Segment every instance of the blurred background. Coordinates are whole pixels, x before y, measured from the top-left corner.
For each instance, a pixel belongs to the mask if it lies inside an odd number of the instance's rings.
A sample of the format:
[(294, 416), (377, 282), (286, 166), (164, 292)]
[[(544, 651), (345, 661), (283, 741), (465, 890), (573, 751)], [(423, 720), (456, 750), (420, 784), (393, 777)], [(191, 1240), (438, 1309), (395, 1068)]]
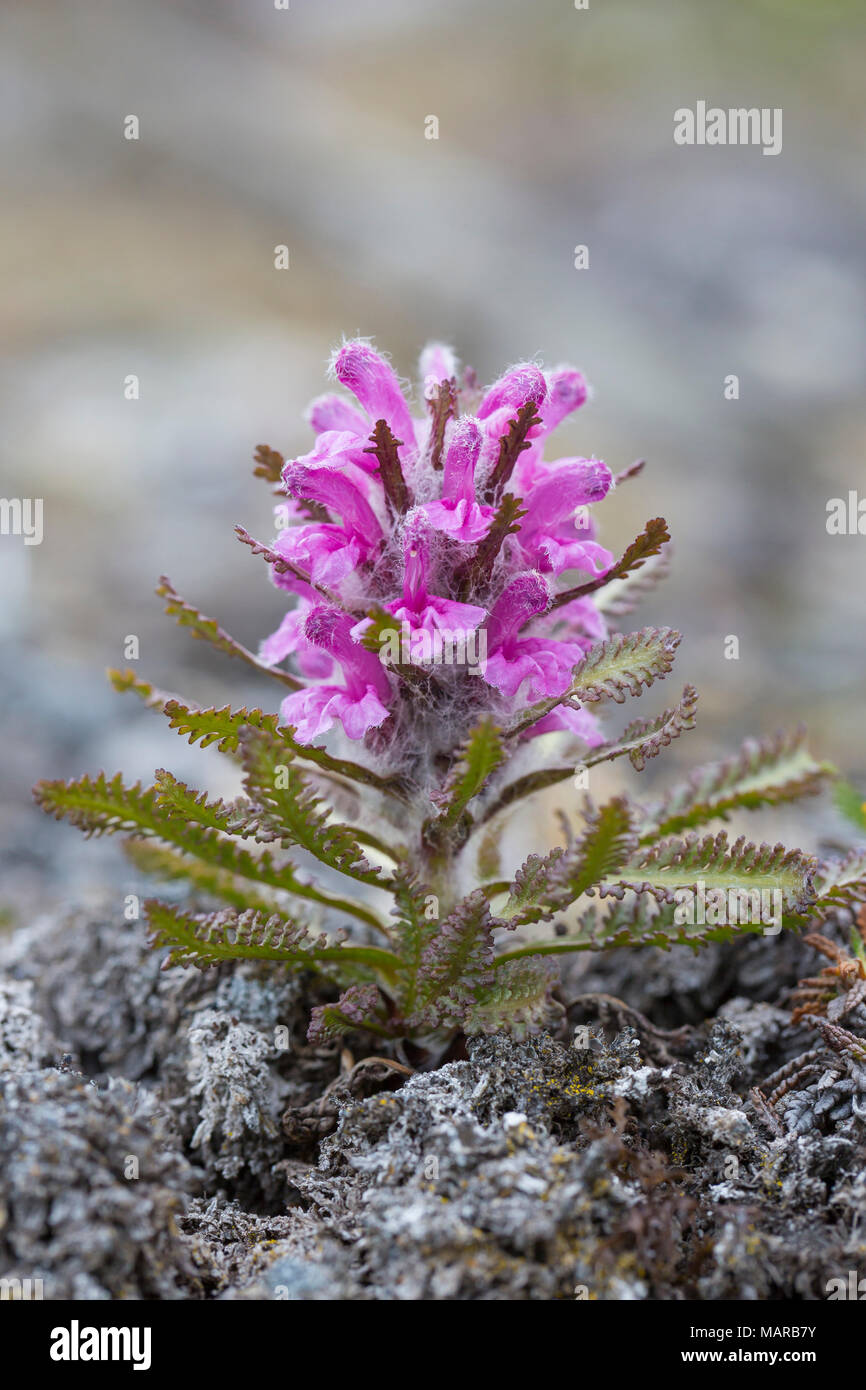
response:
[[(287, 11), (268, 0), (4, 0), (0, 8), (1, 253), (3, 497), (44, 497), (44, 543), (0, 536), (2, 905), (21, 916), (107, 882), (135, 885), (118, 849), (47, 822), (29, 800), (35, 779), (103, 768), (146, 779), (162, 763), (202, 785), (204, 759), (131, 698), (110, 691), (104, 668), (125, 665), (124, 638), (139, 637), (141, 674), (198, 702), (267, 703), (277, 692), (174, 628), (151, 591), (160, 573), (252, 648), (277, 625), (284, 607), (265, 570), (232, 536), (236, 521), (266, 539), (271, 531), (268, 487), (251, 476), (251, 450), (262, 440), (290, 455), (310, 448), (301, 409), (322, 387), (327, 354), (343, 335), (370, 334), (408, 378), (427, 338), (446, 338), (486, 381), (514, 360), (572, 361), (587, 373), (596, 397), (560, 431), (558, 453), (597, 454), (617, 472), (640, 456), (650, 465), (602, 508), (602, 540), (617, 551), (655, 514), (667, 516), (677, 544), (672, 578), (635, 617), (683, 630), (677, 680), (643, 699), (648, 714), (690, 679), (702, 689), (700, 727), (641, 774), (647, 784), (734, 749), (743, 736), (806, 720), (817, 751), (866, 784), (864, 733), (866, 535), (828, 536), (827, 499), (865, 491), (864, 138), (866, 23), (856, 0), (617, 1), (577, 11), (571, 0), (292, 0)], [(783, 153), (771, 159), (755, 147), (676, 147), (672, 113), (696, 104), (783, 108)], [(802, 832), (806, 843), (838, 829), (828, 806)], [(774, 816), (758, 832), (780, 839), (792, 821)], [(274, 246), (289, 247), (290, 269), (274, 269)], [(724, 399), (727, 375), (739, 376), (739, 400)], [(739, 660), (724, 659), (726, 636), (739, 637)], [(127, 116), (139, 118), (139, 140), (123, 138)], [(575, 246), (588, 247), (589, 268), (574, 269)], [(128, 376), (139, 377), (139, 400), (124, 398)], [(211, 787), (225, 775), (206, 754)]]

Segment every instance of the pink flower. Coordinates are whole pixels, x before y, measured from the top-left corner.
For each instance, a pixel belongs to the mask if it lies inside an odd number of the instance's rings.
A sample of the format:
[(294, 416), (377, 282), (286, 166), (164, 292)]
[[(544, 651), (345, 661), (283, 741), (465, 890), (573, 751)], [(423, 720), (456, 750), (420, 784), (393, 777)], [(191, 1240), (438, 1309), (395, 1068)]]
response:
[(369, 431), (369, 424), (366, 416), (343, 397), (333, 394), (325, 394), (314, 399), (307, 411), (307, 419), (317, 436), (327, 432), (349, 432), (362, 439)]
[(488, 654), (483, 674), (486, 681), (508, 697), (514, 697), (520, 692), (526, 700), (533, 701), (560, 694), (568, 688), (573, 668), (582, 659), (583, 649), (579, 644), (538, 637), (519, 637), (520, 631), (535, 615), (545, 612), (550, 602), (551, 592), (547, 582), (539, 573), (529, 572), (514, 578), (494, 606), (487, 628)]
[(329, 676), (333, 668), (333, 660), (327, 653), (311, 643), (305, 634), (305, 621), (316, 601), (315, 591), (300, 581), (293, 580), (292, 588), (298, 595), (298, 605), (286, 614), (278, 628), (260, 644), (259, 658), (269, 665), (276, 666), (290, 656), (295, 657), (298, 668), (301, 674), (310, 678), (321, 678)]
[[(470, 372), (461, 385), (453, 350), (434, 343), (421, 356), (422, 397), (414, 411), (392, 366), (367, 341), (346, 341), (332, 359), (333, 376), (355, 399), (331, 393), (316, 398), (307, 414), (316, 438), (310, 452), (285, 464), (284, 527), (273, 544), (273, 553), (293, 567), (284, 573), (274, 566), (274, 582), (298, 603), (262, 646), (262, 660), (274, 663), (290, 658), (311, 684), (285, 700), (282, 716), (296, 724), (303, 742), (319, 737), (336, 723), (354, 740), (378, 727), (382, 739), (435, 748), (441, 738), (462, 737), (483, 712), (485, 698), (499, 720), (510, 702), (515, 714), (538, 699), (553, 699), (569, 690), (573, 669), (591, 645), (606, 636), (604, 623), (590, 597), (554, 606), (555, 594), (577, 583), (570, 574), (605, 575), (614, 557), (596, 541), (591, 512), (612, 487), (611, 473), (601, 460), (573, 455), (555, 461), (543, 457), (549, 433), (587, 399), (586, 381), (577, 369), (563, 365), (546, 374), (535, 363), (518, 363), (480, 393)], [(528, 733), (564, 729), (592, 744), (601, 738), (591, 714), (559, 705)], [(372, 653), (360, 645), (375, 610), (393, 615), (400, 656)], [(470, 637), (477, 660), (458, 661), (448, 674), (439, 670), (446, 640)], [(505, 492), (520, 500), (521, 516), (500, 513)], [(429, 684), (409, 681), (406, 665), (424, 667)], [(334, 667), (342, 669), (342, 684), (334, 683)]]
[(419, 364), (419, 371), (425, 396), (428, 400), (433, 388), (445, 381), (449, 381), (457, 375), (458, 362), (455, 354), (449, 346), (439, 343), (431, 343), (422, 351)]
[(445, 455), (441, 500), (426, 503), (423, 509), (431, 525), (436, 529), (464, 543), (477, 542), (487, 534), (494, 511), (492, 507), (479, 505), (475, 499), (475, 471), (482, 443), (482, 432), (477, 421), (471, 417), (464, 417), (454, 428)]
[[(466, 651), (466, 636), (477, 629), (487, 616), (486, 608), (458, 602), (430, 594), (428, 590), (429, 550), (423, 509), (414, 509), (407, 517), (403, 534), (404, 571), (402, 596), (384, 606), (401, 624), (400, 638), (405, 635), (410, 661), (422, 665), (416, 653), (432, 653), (427, 659), (437, 659), (436, 653), (441, 653), (444, 639), (462, 645), (462, 650)], [(364, 620), (351, 629), (352, 635), (358, 641), (370, 625), (370, 620)], [(413, 640), (425, 634), (432, 640), (426, 642)]]
[(380, 419), (385, 419), (409, 456), (415, 451), (415, 440), (413, 422), (397, 376), (390, 364), (368, 344), (362, 341), (353, 341), (344, 345), (334, 358), (333, 371), (338, 381), (352, 391), (368, 416), (371, 425)]
[(522, 519), (517, 543), (526, 563), (543, 572), (557, 575), (568, 569), (589, 570), (593, 575), (604, 573), (613, 565), (614, 556), (588, 539), (588, 506), (602, 500), (613, 483), (610, 471), (602, 461), (572, 458), (561, 460), (556, 468), (545, 466), (536, 470), (536, 477), (522, 500), (528, 514)]
[(476, 414), (480, 420), (485, 420), (503, 410), (508, 410), (512, 418), (518, 408), (531, 401), (540, 407), (547, 395), (548, 389), (543, 372), (533, 363), (524, 363), (511, 368), (486, 392)]
[(370, 728), (379, 727), (388, 718), (391, 688), (383, 666), (378, 657), (355, 643), (350, 634), (352, 619), (338, 610), (321, 605), (312, 609), (305, 622), (305, 636), (314, 645), (330, 655), (342, 668), (345, 685), (328, 684), (313, 686), (291, 694), (282, 702), (281, 715), (283, 722), (294, 727), (297, 742), (308, 743), (327, 732), (338, 719), (350, 739), (361, 739)]
[(550, 732), (566, 732), (580, 739), (590, 747), (596, 747), (604, 743), (604, 736), (596, 717), (584, 708), (574, 708), (564, 705), (559, 705), (530, 728), (525, 736), (531, 737)]

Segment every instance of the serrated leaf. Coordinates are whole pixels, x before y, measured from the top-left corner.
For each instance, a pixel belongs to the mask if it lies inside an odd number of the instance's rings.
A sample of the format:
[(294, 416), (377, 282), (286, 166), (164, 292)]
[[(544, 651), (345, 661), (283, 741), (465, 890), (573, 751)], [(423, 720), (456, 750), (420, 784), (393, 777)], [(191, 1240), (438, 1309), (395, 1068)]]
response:
[(622, 579), (641, 568), (651, 557), (656, 556), (671, 539), (665, 518), (658, 517), (650, 520), (641, 534), (631, 542), (621, 557), (606, 574), (556, 595), (552, 604), (552, 609), (564, 605), (604, 587), (614, 580)]
[(390, 913), (394, 921), (388, 925), (388, 934), (395, 951), (401, 962), (399, 989), (399, 1005), (407, 1017), (415, 1012), (418, 974), (425, 950), (439, 933), (438, 915), (432, 919), (426, 914), (430, 895), (426, 886), (420, 883), (403, 869), (396, 869), (390, 886), (396, 902)]
[(463, 900), (443, 921), (436, 936), (425, 948), (417, 971), (415, 1025), (433, 1027), (458, 1019), (477, 989), (492, 982), (494, 921), (483, 893), (476, 891)]
[(244, 708), (233, 710), (229, 707), (202, 709), (191, 707), (175, 699), (169, 699), (163, 707), (163, 713), (168, 717), (171, 728), (187, 738), (189, 744), (204, 747), (216, 744), (218, 751), (229, 754), (237, 753), (240, 730), (248, 726), (261, 730), (277, 737), (279, 722), (277, 714), (263, 712), (260, 708), (250, 709)]
[(189, 707), (175, 699), (168, 699), (162, 709), (170, 721), (170, 727), (182, 735), (187, 735), (189, 744), (201, 743), (202, 748), (216, 742), (219, 751), (231, 754), (238, 752), (240, 731), (249, 726), (279, 741), (285, 757), (299, 758), (312, 763), (324, 771), (371, 787), (402, 800), (406, 800), (406, 793), (398, 779), (382, 777), (371, 769), (353, 761), (332, 756), (325, 748), (310, 744), (298, 744), (294, 738), (292, 726), (280, 725), (277, 715), (264, 713), (258, 708), (251, 710), (244, 708), (234, 710), (229, 707), (204, 709)]
[(499, 503), (486, 534), (476, 546), (474, 553), (454, 574), (454, 590), (462, 601), (475, 595), (478, 589), (487, 585), (503, 545), (508, 537), (519, 532), (521, 519), (527, 514), (521, 499), (507, 493)]
[(122, 671), (109, 667), (106, 674), (113, 689), (119, 693), (134, 693), (148, 707), (163, 710), (168, 702), (176, 698), (168, 692), (162, 690), (142, 678), (131, 667)]
[(504, 953), (499, 959), (504, 963), (534, 955), (563, 955), (578, 952), (655, 947), (666, 950), (676, 945), (687, 945), (696, 951), (707, 944), (728, 942), (745, 934), (761, 933), (772, 923), (774, 935), (777, 927), (798, 929), (803, 924), (798, 914), (784, 913), (780, 924), (773, 913), (769, 913), (771, 923), (766, 920), (765, 904), (750, 899), (746, 921), (739, 921), (739, 898), (734, 915), (738, 920), (727, 921), (728, 911), (716, 914), (720, 920), (705, 920), (714, 916), (708, 907), (702, 912), (696, 902), (691, 914), (675, 901), (660, 900), (648, 892), (636, 893), (629, 891), (616, 900), (606, 913), (594, 904), (585, 912), (568, 934), (553, 941), (537, 941)]
[(114, 688), (121, 693), (133, 691), (150, 707), (157, 709), (169, 718), (170, 726), (193, 745), (199, 743), (203, 748), (216, 743), (218, 751), (231, 755), (237, 753), (240, 730), (248, 725), (278, 739), (285, 745), (287, 754), (315, 764), (325, 772), (370, 786), (401, 801), (406, 801), (406, 790), (399, 778), (380, 776), (372, 769), (351, 760), (333, 757), (323, 746), (296, 743), (292, 726), (280, 725), (277, 714), (263, 712), (260, 708), (203, 708), (185, 703), (177, 697), (162, 691), (138, 677), (134, 671), (128, 669), (124, 672), (109, 670), (108, 675)]
[(503, 761), (505, 756), (499, 730), (491, 718), (485, 717), (476, 725), (459, 751), (456, 763), (437, 798), (439, 813), (436, 822), (439, 826), (447, 828), (455, 825), (470, 801), (483, 790), (490, 776)]
[(253, 474), (276, 486), (280, 485), (282, 481), (282, 474), (285, 463), (284, 455), (265, 444), (260, 444), (255, 448)]
[(539, 920), (548, 915), (549, 894), (552, 890), (552, 877), (564, 855), (563, 848), (556, 848), (546, 856), (531, 854), (517, 872), (510, 888), (509, 897), (505, 906), (499, 914), (502, 919), (519, 923)]
[[(627, 755), (637, 771), (642, 770), (646, 762), (683, 733), (694, 728), (698, 696), (694, 687), (689, 685), (684, 688), (682, 700), (676, 705), (651, 718), (634, 720), (617, 739), (596, 747), (582, 755), (581, 765), (586, 768)], [(483, 810), (478, 823), (485, 823), (517, 801), (574, 777), (578, 769), (573, 762), (565, 765), (538, 768), (508, 783)]]
[(746, 740), (738, 755), (697, 770), (688, 780), (668, 793), (647, 815), (646, 823), (641, 826), (641, 842), (702, 825), (714, 819), (724, 819), (735, 809), (756, 809), (764, 805), (774, 805), (818, 792), (833, 770), (829, 764), (816, 761), (805, 745), (805, 731), (800, 729), (763, 740)]
[[(258, 541), (241, 525), (235, 525), (234, 530), (237, 538), (248, 547), (254, 556), (261, 556), (274, 572), (280, 574), (291, 574), (304, 584), (315, 590), (335, 606), (341, 607), (338, 597), (325, 586), (314, 581), (309, 573), (283, 557), (271, 547)], [(311, 503), (299, 503), (303, 507), (309, 508)], [(273, 668), (265, 667), (268, 671)]]
[[(192, 789), (164, 769), (157, 769), (154, 775), (155, 807), (169, 817), (180, 817), (185, 821), (226, 834), (244, 838), (261, 836), (262, 816), (252, 804), (243, 802), (226, 803), (221, 799), (211, 802), (206, 793)], [(268, 834), (267, 839), (275, 838)]]
[(530, 956), (506, 961), (496, 971), (492, 983), (477, 989), (472, 1000), (461, 1015), (461, 1026), (466, 1034), (491, 1033), (505, 1029), (519, 1038), (532, 1028), (541, 1027), (551, 1022), (555, 1013), (562, 1011), (553, 1007), (551, 996), (559, 977), (555, 963), (538, 956)]
[(636, 847), (632, 813), (624, 797), (613, 799), (598, 809), (590, 807), (586, 816), (586, 827), (582, 836), (566, 849), (555, 850), (543, 860), (531, 855), (516, 877), (508, 900), (499, 915), (501, 919), (517, 926), (550, 919), (557, 910), (562, 910), (590, 889), (609, 878), (633, 853)]
[(377, 986), (373, 984), (356, 984), (349, 987), (335, 1003), (313, 1007), (306, 1039), (312, 1044), (321, 1044), (357, 1030), (371, 1031), (379, 1035), (389, 1036), (382, 1020), (382, 997)]
[(617, 620), (632, 613), (670, 574), (670, 546), (666, 546), (656, 555), (648, 558), (641, 569), (620, 578), (610, 580), (600, 591), (595, 600), (595, 605), (604, 618), (614, 627), (618, 626)]
[(574, 671), (571, 686), (560, 696), (547, 699), (530, 707), (518, 723), (508, 733), (508, 738), (520, 734), (561, 704), (593, 703), (608, 698), (622, 704), (628, 695), (637, 695), (657, 679), (662, 679), (670, 672), (681, 635), (672, 629), (646, 628), (627, 635), (619, 634), (593, 647)]
[(622, 704), (627, 695), (637, 695), (657, 679), (662, 679), (670, 672), (681, 635), (672, 629), (647, 628), (628, 635), (619, 634), (593, 647), (575, 671), (568, 697), (584, 702), (596, 702), (608, 697)]
[(641, 771), (648, 760), (656, 756), (675, 739), (695, 727), (698, 696), (696, 689), (688, 684), (684, 689), (682, 699), (674, 706), (664, 710), (659, 715), (633, 721), (616, 740), (592, 750), (591, 754), (584, 760), (587, 767), (627, 755), (636, 770)]
[(301, 969), (339, 966), (341, 961), (353, 965), (361, 964), (390, 977), (397, 963), (392, 954), (374, 947), (333, 944), (324, 935), (312, 936), (307, 927), (275, 913), (269, 916), (259, 912), (238, 913), (229, 909), (216, 913), (191, 915), (156, 900), (146, 900), (144, 908), (153, 932), (152, 945), (171, 948), (166, 964), (193, 965), (205, 969), (227, 960), (244, 959), (268, 959)]
[(244, 784), (250, 800), (264, 812), (270, 824), (277, 824), (283, 842), (298, 845), (331, 868), (356, 880), (379, 887), (388, 886), (379, 869), (367, 863), (352, 827), (329, 821), (329, 814), (320, 797), (309, 786), (301, 772), (291, 760), (283, 761), (284, 755), (278, 743), (254, 729), (248, 727), (240, 732), (241, 757), (245, 773)]
[(157, 586), (157, 595), (165, 601), (165, 612), (201, 642), (207, 642), (226, 656), (232, 656), (259, 672), (263, 676), (269, 676), (296, 691), (303, 688), (303, 683), (288, 673), (261, 661), (220, 627), (213, 617), (206, 617), (179, 595), (170, 579), (163, 573)]
[(96, 778), (84, 777), (72, 782), (40, 782), (34, 790), (35, 799), (45, 812), (76, 826), (88, 837), (128, 831), (139, 837), (155, 838), (224, 872), (316, 902), (336, 912), (356, 917), (379, 931), (384, 930), (375, 915), (361, 904), (339, 898), (300, 878), (291, 863), (278, 864), (269, 850), (254, 854), (215, 829), (197, 824), (179, 815), (170, 815), (158, 808), (156, 788), (143, 789), (140, 783), (126, 787), (120, 774), (109, 780), (101, 772)]
[(403, 441), (396, 439), (385, 419), (378, 419), (375, 424), (370, 438), (370, 447), (365, 448), (363, 452), (374, 455), (378, 461), (380, 478), (388, 507), (392, 515), (403, 515), (410, 509), (414, 501), (411, 490), (404, 476), (398, 450), (403, 445)]
[(222, 653), (238, 659), (258, 672), (279, 681), (293, 691), (303, 689), (303, 683), (284, 671), (268, 665), (239, 643), (220, 627), (215, 620), (208, 618), (181, 597), (166, 576), (162, 576), (156, 591), (157, 595), (165, 600), (165, 612), (171, 616), (195, 638), (206, 642)]
[(530, 442), (527, 437), (531, 429), (541, 423), (537, 405), (529, 399), (517, 411), (515, 417), (509, 423), (506, 431), (499, 439), (498, 456), (484, 487), (483, 498), (484, 502), (496, 502), (509, 481), (520, 454), (530, 447)]
[(144, 790), (139, 782), (128, 788), (119, 772), (110, 780), (101, 772), (94, 778), (87, 776), (69, 782), (57, 781), (41, 781), (34, 789), (34, 796), (41, 809), (59, 819), (65, 819), (78, 828), (89, 838), (108, 833), (144, 829), (158, 834), (161, 818), (155, 808), (155, 794), (152, 788)]
[(854, 850), (841, 860), (820, 862), (815, 880), (815, 887), (819, 900), (821, 914), (838, 907), (857, 905), (866, 901), (866, 849), (859, 848)]
[(640, 852), (617, 870), (610, 880), (624, 887), (649, 893), (668, 901), (674, 889), (695, 887), (699, 881), (707, 890), (782, 891), (785, 911), (802, 912), (815, 900), (813, 883), (818, 861), (797, 850), (788, 850), (782, 845), (755, 844), (742, 837), (730, 844), (725, 830), (716, 835), (701, 837), (690, 833), (681, 839), (670, 838)]

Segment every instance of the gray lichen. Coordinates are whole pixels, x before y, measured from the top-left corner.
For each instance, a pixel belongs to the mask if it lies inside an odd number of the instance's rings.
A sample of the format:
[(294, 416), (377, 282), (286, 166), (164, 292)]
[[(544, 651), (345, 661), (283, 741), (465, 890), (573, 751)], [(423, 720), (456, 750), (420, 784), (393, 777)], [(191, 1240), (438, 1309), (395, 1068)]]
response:
[[(43, 1278), (46, 1298), (404, 1299), (711, 1299), (822, 1298), (828, 1280), (864, 1262), (866, 1136), (860, 1016), (792, 1024), (781, 1004), (734, 993), (706, 1026), (683, 1022), (684, 1007), (668, 1010), (609, 973), (603, 995), (585, 976), (559, 1035), (472, 1040), (467, 1058), (418, 1074), (394, 1060), (311, 1045), (303, 1037), (306, 986), (245, 966), (208, 973), (159, 972), (137, 933), (81, 915), (73, 923), (46, 919), (3, 946), (0, 958), (8, 973), (0, 992), (0, 1178), (5, 1206), (0, 1239), (2, 1276)], [(682, 997), (684, 964), (673, 955), (656, 963), (672, 998)], [(783, 977), (793, 986), (802, 964), (794, 953)]]

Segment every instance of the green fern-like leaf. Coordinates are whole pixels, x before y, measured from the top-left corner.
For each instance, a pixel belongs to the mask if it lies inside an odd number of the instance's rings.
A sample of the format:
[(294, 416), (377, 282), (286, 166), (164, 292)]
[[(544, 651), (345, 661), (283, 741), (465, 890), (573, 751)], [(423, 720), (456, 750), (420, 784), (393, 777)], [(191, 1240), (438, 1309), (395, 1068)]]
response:
[(416, 981), (416, 1012), (412, 1020), (415, 1026), (437, 1027), (458, 1020), (479, 989), (491, 983), (494, 954), (493, 934), (494, 924), (486, 899), (481, 892), (477, 891), (463, 900), (445, 919), (436, 936), (423, 951)]
[(155, 794), (153, 789), (144, 790), (139, 782), (128, 788), (119, 772), (110, 780), (101, 772), (95, 777), (85, 776), (75, 781), (41, 781), (34, 789), (34, 797), (43, 810), (57, 819), (65, 819), (78, 828), (89, 838), (115, 832), (145, 830), (154, 834), (159, 833), (161, 818), (155, 808)]
[(646, 822), (641, 828), (641, 841), (648, 843), (655, 838), (697, 827), (715, 819), (724, 819), (735, 809), (751, 809), (777, 804), (818, 792), (824, 782), (835, 771), (830, 764), (816, 761), (806, 746), (804, 730), (797, 731), (762, 740), (746, 740), (737, 756), (699, 769), (687, 781), (671, 791), (648, 814)]
[(638, 853), (634, 859), (618, 868), (611, 879), (620, 885), (669, 900), (674, 889), (694, 887), (700, 881), (707, 890), (738, 891), (781, 890), (786, 911), (801, 912), (815, 900), (814, 879), (818, 861), (797, 850), (788, 850), (782, 845), (754, 844), (741, 837), (730, 844), (725, 830), (716, 835), (701, 837), (690, 833), (681, 839), (668, 839)]
[(632, 813), (625, 798), (615, 798), (598, 809), (589, 807), (586, 817), (586, 828), (582, 836), (565, 850), (557, 850), (543, 860), (532, 855), (518, 874), (507, 902), (500, 915), (502, 919), (516, 926), (549, 919), (589, 890), (607, 879), (625, 863), (636, 848)]
[(107, 675), (112, 687), (119, 693), (134, 693), (148, 707), (163, 710), (168, 702), (176, 698), (172, 695), (160, 689), (142, 678), (131, 668), (127, 668), (123, 671), (108, 667)]
[[(687, 685), (678, 704), (650, 718), (633, 721), (616, 740), (601, 745), (584, 754), (581, 765), (586, 768), (627, 755), (637, 771), (642, 770), (648, 760), (658, 755), (662, 749), (683, 733), (694, 728), (698, 696), (694, 686)], [(538, 768), (515, 779), (504, 787), (484, 808), (478, 822), (485, 823), (518, 801), (574, 777), (576, 772), (574, 762), (566, 765)]]
[(819, 901), (818, 907), (822, 915), (839, 907), (853, 906), (866, 902), (866, 849), (855, 849), (841, 860), (821, 862), (814, 882)]
[(331, 822), (319, 796), (310, 788), (297, 766), (286, 758), (278, 743), (248, 727), (240, 733), (242, 760), (245, 772), (244, 784), (251, 801), (264, 811), (270, 823), (278, 825), (283, 842), (297, 845), (331, 868), (358, 881), (381, 887), (387, 885), (379, 870), (366, 861), (353, 829), (345, 825)]
[(260, 709), (205, 708), (189, 705), (158, 690), (129, 670), (124, 672), (108, 671), (115, 689), (121, 692), (133, 691), (149, 706), (161, 710), (169, 719), (170, 727), (187, 738), (189, 743), (206, 747), (216, 743), (218, 751), (234, 755), (238, 750), (240, 730), (248, 726), (280, 740), (285, 746), (286, 754), (314, 763), (325, 772), (370, 786), (405, 801), (406, 792), (399, 779), (382, 777), (369, 768), (350, 760), (333, 757), (323, 747), (296, 743), (291, 726), (281, 726), (277, 715)]
[(240, 660), (260, 673), (268, 676), (295, 690), (302, 689), (302, 682), (285, 672), (262, 661), (234, 639), (219, 626), (216, 621), (205, 616), (181, 597), (166, 576), (162, 576), (156, 591), (157, 595), (165, 600), (165, 612), (171, 616), (195, 638), (206, 642), (222, 653)]
[(656, 756), (675, 739), (695, 727), (698, 696), (696, 689), (688, 684), (684, 689), (681, 700), (675, 705), (648, 719), (638, 719), (632, 722), (615, 741), (593, 750), (584, 763), (588, 766), (627, 755), (636, 770), (641, 771), (648, 760)]
[(430, 918), (427, 914), (429, 895), (426, 888), (404, 870), (398, 868), (394, 874), (391, 887), (396, 901), (390, 916), (395, 920), (389, 925), (388, 933), (395, 951), (401, 962), (399, 989), (399, 1003), (405, 1015), (412, 1015), (416, 1007), (418, 976), (425, 950), (439, 933), (438, 920)]
[(182, 736), (192, 745), (197, 743), (204, 748), (216, 743), (218, 751), (229, 754), (237, 753), (240, 730), (249, 726), (277, 736), (278, 718), (275, 714), (265, 713), (260, 709), (243, 708), (233, 711), (230, 707), (202, 709), (187, 706), (177, 700), (168, 700), (163, 711), (169, 719), (170, 727)]
[(323, 935), (313, 937), (306, 926), (276, 914), (267, 917), (259, 912), (237, 912), (227, 909), (217, 913), (193, 916), (156, 900), (147, 900), (143, 905), (153, 933), (153, 944), (156, 948), (169, 947), (167, 963), (208, 968), (228, 960), (243, 959), (263, 959), (277, 961), (295, 968), (325, 969), (328, 975), (343, 962), (349, 966), (362, 966), (387, 978), (392, 978), (398, 964), (392, 953), (374, 947), (346, 945), (330, 941)]
[(509, 737), (517, 735), (562, 703), (592, 703), (608, 698), (622, 704), (628, 695), (637, 695), (655, 680), (664, 678), (671, 671), (676, 650), (682, 636), (672, 629), (647, 628), (627, 635), (618, 634), (608, 640), (593, 647), (574, 671), (571, 687), (561, 696), (549, 698), (530, 707), (519, 723), (510, 730)]
[(344, 992), (336, 1003), (314, 1007), (307, 1035), (308, 1041), (314, 1044), (326, 1043), (354, 1031), (367, 1031), (386, 1037), (390, 1035), (383, 1021), (383, 1001), (378, 987), (373, 984), (354, 984)]
[(496, 963), (504, 966), (511, 961), (539, 955), (556, 956), (577, 952), (656, 947), (666, 950), (676, 945), (688, 945), (694, 950), (712, 943), (724, 943), (746, 934), (762, 933), (769, 927), (775, 935), (778, 929), (801, 928), (804, 921), (798, 913), (783, 913), (780, 923), (772, 911), (765, 913), (764, 904), (750, 898), (747, 912), (734, 911), (735, 921), (728, 920), (728, 900), (724, 912), (701, 911), (685, 912), (675, 900), (661, 900), (652, 894), (627, 892), (606, 911), (594, 904), (585, 912), (566, 936), (550, 941), (534, 942), (504, 953)]
[(437, 798), (439, 808), (438, 825), (444, 828), (452, 827), (457, 823), (470, 801), (482, 791), (491, 775), (503, 761), (505, 755), (500, 733), (492, 719), (484, 718), (472, 731), (459, 752), (455, 766)]
[(359, 903), (336, 897), (301, 879), (292, 864), (278, 864), (269, 850), (254, 854), (214, 828), (197, 824), (179, 815), (168, 814), (157, 806), (157, 788), (143, 789), (139, 783), (127, 788), (120, 773), (110, 780), (102, 772), (95, 778), (85, 777), (73, 782), (40, 782), (34, 790), (35, 798), (43, 810), (78, 827), (87, 837), (128, 831), (139, 837), (155, 838), (222, 872), (314, 901), (338, 913), (355, 917), (379, 931), (384, 930), (376, 915)]
[(495, 972), (492, 983), (479, 987), (461, 1015), (461, 1025), (466, 1034), (491, 1033), (505, 1029), (519, 1038), (532, 1028), (549, 1024), (556, 1013), (562, 1013), (561, 1006), (554, 1007), (551, 996), (558, 979), (558, 973), (555, 963), (538, 956), (505, 961)]
[(250, 803), (238, 802), (227, 804), (221, 800), (210, 802), (206, 793), (191, 789), (165, 769), (157, 769), (155, 773), (155, 806), (168, 817), (180, 817), (185, 821), (226, 834), (244, 838), (251, 837), (274, 838), (273, 834), (262, 836), (262, 814)]

